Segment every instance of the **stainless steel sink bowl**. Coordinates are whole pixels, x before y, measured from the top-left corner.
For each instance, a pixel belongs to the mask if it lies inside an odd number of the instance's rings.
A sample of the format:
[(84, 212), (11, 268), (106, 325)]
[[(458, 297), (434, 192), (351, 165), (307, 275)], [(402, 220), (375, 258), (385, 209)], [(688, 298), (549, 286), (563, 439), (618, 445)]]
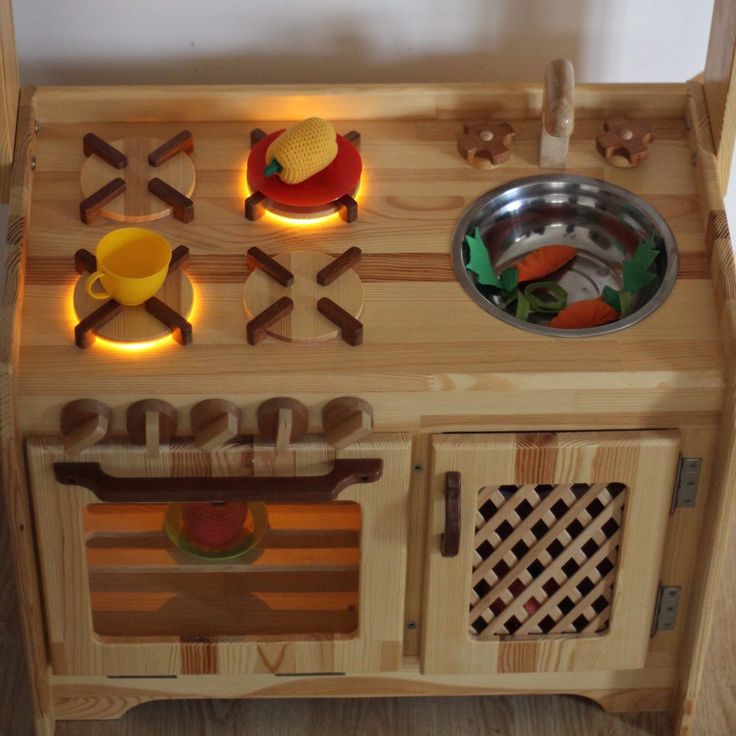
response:
[[(611, 333), (633, 326), (654, 312), (664, 301), (674, 286), (678, 269), (678, 253), (674, 236), (662, 216), (645, 201), (624, 189), (600, 180), (575, 175), (553, 174), (516, 180), (490, 191), (473, 203), (460, 220), (453, 236), (452, 253), (453, 265), (457, 278), (474, 301), (490, 314), (507, 323), (538, 334), (560, 337), (589, 337)], [(634, 294), (631, 313), (618, 321), (598, 327), (572, 330), (547, 327), (548, 318), (534, 313), (528, 322), (521, 320), (494, 303), (491, 289), (476, 284), (475, 275), (465, 269), (469, 257), (465, 237), (473, 233), (478, 227), (497, 273), (541, 246), (553, 244), (571, 245), (579, 249), (576, 258), (547, 280), (555, 280), (568, 292), (568, 304), (600, 296), (605, 286), (622, 289), (622, 262), (633, 255), (640, 241), (652, 234), (659, 253), (651, 269), (658, 275), (649, 285)]]

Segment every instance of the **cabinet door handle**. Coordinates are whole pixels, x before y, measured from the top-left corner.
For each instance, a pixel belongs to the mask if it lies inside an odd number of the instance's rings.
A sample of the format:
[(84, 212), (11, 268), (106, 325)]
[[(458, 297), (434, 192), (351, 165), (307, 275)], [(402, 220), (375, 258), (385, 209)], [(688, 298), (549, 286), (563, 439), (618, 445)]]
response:
[(279, 503), (314, 503), (334, 501), (343, 489), (353, 484), (374, 482), (382, 478), (383, 466), (383, 459), (336, 459), (332, 471), (322, 476), (279, 477), (121, 477), (109, 475), (102, 470), (99, 463), (87, 462), (54, 462), (55, 479), (61, 484), (82, 486), (93, 492), (101, 502), (118, 503), (217, 502), (244, 501)]
[(443, 557), (455, 557), (459, 554), (460, 538), (461, 508), (460, 504), (461, 492), (461, 473), (454, 471), (445, 473), (445, 529), (441, 537), (441, 553)]

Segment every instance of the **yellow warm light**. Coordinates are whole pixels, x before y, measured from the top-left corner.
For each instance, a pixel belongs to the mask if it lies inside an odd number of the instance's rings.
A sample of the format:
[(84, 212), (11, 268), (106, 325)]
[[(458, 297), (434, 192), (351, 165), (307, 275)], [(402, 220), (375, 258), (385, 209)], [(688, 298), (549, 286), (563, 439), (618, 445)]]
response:
[[(274, 213), (266, 209), (263, 219), (268, 222), (290, 226), (305, 228), (323, 227), (328, 224), (334, 222), (341, 221), (341, 217), (339, 211), (316, 217), (307, 218), (291, 217)], [(243, 198), (247, 199), (252, 193), (249, 186), (247, 176), (247, 160), (242, 171), (241, 190), (243, 193)], [(357, 200), (364, 190), (364, 181), (365, 175), (363, 171), (358, 186), (353, 196)]]
[[(178, 345), (171, 334), (150, 341), (132, 342), (120, 342), (97, 336), (94, 345), (111, 352), (140, 353), (150, 351), (154, 349), (174, 345)], [(74, 305), (74, 296), (75, 286), (72, 286), (68, 301), (68, 315), (72, 331), (81, 318), (77, 315)], [(188, 321), (194, 322), (198, 311), (199, 303), (197, 285), (192, 281), (192, 306), (189, 314), (185, 316)]]

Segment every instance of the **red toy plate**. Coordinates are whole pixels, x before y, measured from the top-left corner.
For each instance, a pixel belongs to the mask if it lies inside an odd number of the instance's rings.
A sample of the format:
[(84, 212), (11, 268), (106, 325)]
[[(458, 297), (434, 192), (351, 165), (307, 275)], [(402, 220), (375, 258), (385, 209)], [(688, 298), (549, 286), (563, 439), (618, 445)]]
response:
[(308, 179), (297, 184), (286, 184), (276, 175), (269, 177), (262, 175), (266, 166), (265, 156), (270, 143), (283, 133), (284, 129), (273, 132), (259, 141), (250, 152), (247, 164), (247, 176), (251, 193), (259, 191), (269, 198), (283, 205), (298, 207), (316, 207), (325, 205), (347, 194), (353, 194), (359, 184), (362, 168), (362, 160), (355, 146), (342, 136), (337, 135), (338, 152), (336, 158), (324, 169)]

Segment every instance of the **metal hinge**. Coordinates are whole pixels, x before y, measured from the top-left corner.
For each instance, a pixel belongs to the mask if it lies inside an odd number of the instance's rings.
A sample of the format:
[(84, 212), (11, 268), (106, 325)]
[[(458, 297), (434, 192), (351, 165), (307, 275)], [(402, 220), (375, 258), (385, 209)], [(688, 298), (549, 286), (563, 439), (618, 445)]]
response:
[(651, 637), (655, 636), (657, 632), (674, 629), (675, 625), (681, 590), (680, 586), (666, 586), (660, 585), (658, 590), (653, 622), (651, 632)]
[(690, 508), (694, 507), (698, 488), (701, 466), (701, 458), (686, 458), (680, 457), (679, 461), (676, 481), (671, 506), (671, 513), (678, 508)]

